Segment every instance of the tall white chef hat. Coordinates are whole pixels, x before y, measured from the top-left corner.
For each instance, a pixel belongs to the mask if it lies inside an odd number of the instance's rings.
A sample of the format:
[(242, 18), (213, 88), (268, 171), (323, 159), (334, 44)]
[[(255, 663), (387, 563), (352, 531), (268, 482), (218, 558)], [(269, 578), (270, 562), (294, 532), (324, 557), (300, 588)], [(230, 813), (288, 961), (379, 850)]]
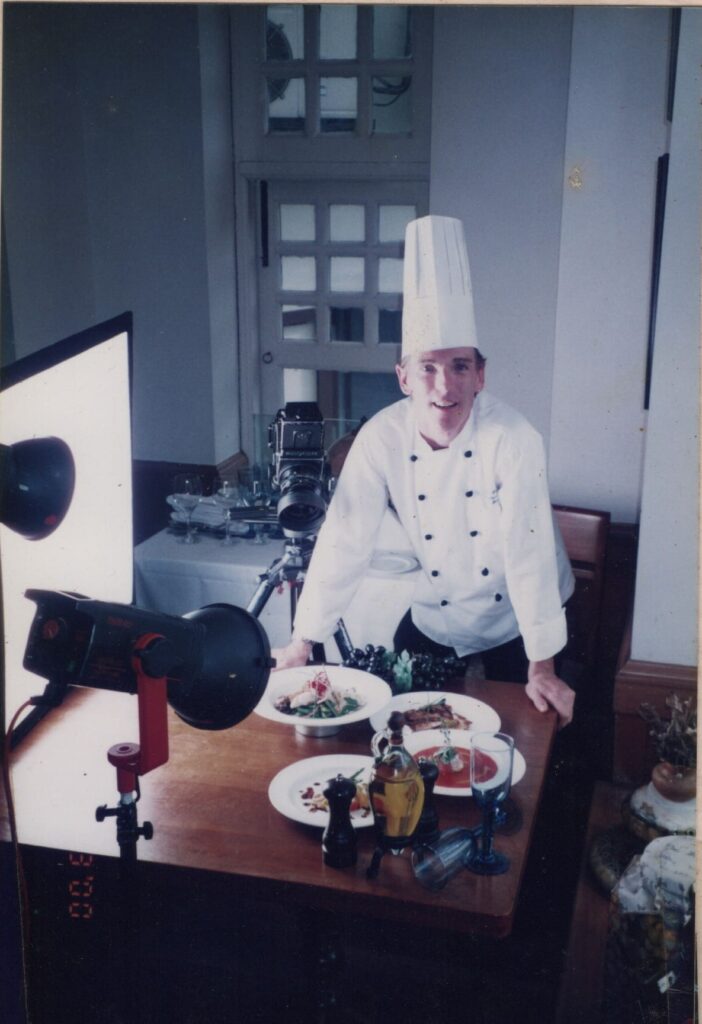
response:
[(410, 222), (406, 229), (404, 263), (402, 333), (402, 357), (426, 351), (478, 345), (476, 331), (470, 270), (462, 222), (458, 219), (434, 215), (429, 215)]

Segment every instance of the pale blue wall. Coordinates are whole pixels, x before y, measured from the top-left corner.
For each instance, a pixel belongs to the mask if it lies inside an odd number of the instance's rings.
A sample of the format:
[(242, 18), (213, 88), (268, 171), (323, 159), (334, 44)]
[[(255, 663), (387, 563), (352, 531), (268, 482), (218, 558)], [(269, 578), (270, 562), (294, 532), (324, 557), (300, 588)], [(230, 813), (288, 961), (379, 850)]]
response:
[(212, 461), (214, 454), (200, 86), (197, 11), (191, 5), (16, 5), (4, 6), (4, 44), (3, 195), (16, 355), (20, 356), (127, 309), (134, 313), (134, 455), (139, 458)]
[(549, 469), (554, 493), (560, 502), (609, 510), (615, 521), (636, 522), (639, 517), (646, 420), (644, 401), (657, 160), (667, 149), (668, 124), (665, 120), (670, 12), (662, 9), (585, 8), (575, 11), (569, 96), (555, 343)]
[(654, 371), (646, 444), (639, 553), (631, 656), (636, 659), (690, 665), (697, 665), (699, 622), (699, 483), (700, 283), (702, 279), (700, 256), (700, 226), (702, 215), (702, 11), (684, 10), (682, 15), (674, 116), (671, 137), (667, 211), (664, 232), (654, 358)]

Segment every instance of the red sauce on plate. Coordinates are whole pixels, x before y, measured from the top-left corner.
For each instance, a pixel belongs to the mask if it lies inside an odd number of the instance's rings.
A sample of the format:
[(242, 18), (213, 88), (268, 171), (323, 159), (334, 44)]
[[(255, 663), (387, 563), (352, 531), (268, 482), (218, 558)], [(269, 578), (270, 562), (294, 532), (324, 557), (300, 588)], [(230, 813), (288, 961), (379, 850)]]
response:
[[(422, 749), (414, 755), (416, 759), (421, 757), (435, 761), (439, 770), (437, 785), (447, 788), (465, 789), (471, 787), (470, 766), (470, 750), (454, 745), (453, 749), (457, 751), (463, 763), (459, 771), (454, 771), (450, 764), (442, 758), (436, 756), (445, 748), (438, 745)], [(487, 781), (497, 772), (497, 766), (495, 761), (487, 755), (479, 754), (476, 760), (479, 781)]]

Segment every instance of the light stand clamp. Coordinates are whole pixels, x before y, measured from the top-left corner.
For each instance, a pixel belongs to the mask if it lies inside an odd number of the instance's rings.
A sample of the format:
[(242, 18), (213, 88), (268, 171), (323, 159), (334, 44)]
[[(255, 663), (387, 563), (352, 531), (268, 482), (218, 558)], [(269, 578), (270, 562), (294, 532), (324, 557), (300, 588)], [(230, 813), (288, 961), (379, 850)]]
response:
[(140, 798), (139, 777), (168, 761), (167, 692), (167, 673), (178, 665), (179, 659), (171, 643), (164, 637), (155, 633), (147, 633), (137, 638), (133, 647), (132, 666), (137, 679), (137, 687), (139, 722), (139, 743), (120, 743), (108, 748), (107, 759), (117, 770), (117, 787), (121, 797), (117, 806), (111, 809), (104, 804), (96, 809), (96, 820), (102, 822), (108, 816), (116, 816), (117, 838), (122, 861), (136, 861), (136, 842), (141, 835), (148, 840), (154, 835), (150, 821), (138, 826), (136, 803)]

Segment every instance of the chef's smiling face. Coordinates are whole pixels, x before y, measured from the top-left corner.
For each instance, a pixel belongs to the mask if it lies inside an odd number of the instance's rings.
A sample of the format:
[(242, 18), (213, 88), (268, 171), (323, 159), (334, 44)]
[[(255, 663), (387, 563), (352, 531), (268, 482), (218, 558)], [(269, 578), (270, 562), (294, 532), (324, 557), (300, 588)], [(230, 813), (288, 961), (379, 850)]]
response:
[(479, 368), (475, 348), (466, 347), (423, 352), (409, 357), (396, 367), (400, 387), (404, 394), (412, 397), (419, 432), (433, 448), (446, 447), (460, 432), (470, 416), (475, 397), (484, 385), (484, 365)]

